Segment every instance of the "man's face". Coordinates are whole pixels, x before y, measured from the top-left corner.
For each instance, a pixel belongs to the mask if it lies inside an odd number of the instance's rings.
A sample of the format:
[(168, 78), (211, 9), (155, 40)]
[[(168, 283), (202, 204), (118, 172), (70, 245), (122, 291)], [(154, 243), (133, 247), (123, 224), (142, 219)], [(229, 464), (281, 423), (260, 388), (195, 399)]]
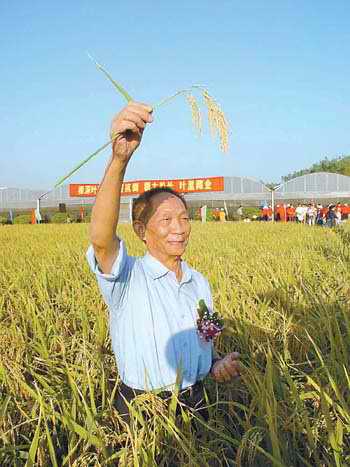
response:
[(187, 211), (182, 201), (177, 197), (169, 193), (159, 193), (152, 198), (153, 213), (146, 226), (144, 239), (146, 243), (147, 248), (152, 255), (158, 258), (169, 259), (167, 258), (180, 256), (184, 253), (189, 237), (191, 228)]

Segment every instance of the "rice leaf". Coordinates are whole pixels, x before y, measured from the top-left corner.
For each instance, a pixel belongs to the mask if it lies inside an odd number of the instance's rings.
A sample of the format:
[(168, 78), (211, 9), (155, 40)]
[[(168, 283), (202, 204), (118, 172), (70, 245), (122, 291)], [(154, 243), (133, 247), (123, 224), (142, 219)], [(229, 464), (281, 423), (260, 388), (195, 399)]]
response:
[(80, 438), (84, 439), (84, 440), (98, 448), (102, 449), (104, 447), (102, 441), (96, 436), (92, 433), (88, 431), (82, 426), (70, 418), (68, 414), (66, 412), (65, 416), (62, 416), (62, 420), (67, 426), (71, 430), (78, 434)]
[(112, 78), (112, 76), (89, 54), (88, 53), (89, 58), (94, 62), (96, 66), (101, 72), (105, 74), (105, 75), (113, 85), (118, 91), (118, 92), (122, 94), (128, 103), (129, 102), (133, 100), (132, 98), (124, 88)]
[(46, 438), (49, 452), (51, 461), (53, 467), (58, 467), (58, 465), (55, 450), (53, 442), (48, 425), (45, 417), (44, 416), (44, 421), (46, 434)]
[(71, 176), (80, 169), (80, 168), (105, 149), (111, 144), (113, 140), (110, 140), (94, 152), (81, 162), (73, 169), (66, 175), (58, 180), (55, 185), (54, 188), (56, 188), (60, 186), (65, 180)]
[(35, 460), (38, 447), (39, 443), (40, 429), (41, 425), (41, 421), (42, 413), (40, 409), (39, 419), (35, 432), (29, 451), (29, 456), (27, 461), (25, 465), (25, 467), (31, 467), (35, 465)]

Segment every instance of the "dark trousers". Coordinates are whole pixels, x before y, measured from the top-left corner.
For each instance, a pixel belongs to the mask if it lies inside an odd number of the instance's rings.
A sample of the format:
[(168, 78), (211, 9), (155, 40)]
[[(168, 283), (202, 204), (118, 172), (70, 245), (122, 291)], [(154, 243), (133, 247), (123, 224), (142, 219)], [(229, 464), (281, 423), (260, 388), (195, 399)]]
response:
[[(208, 421), (209, 416), (204, 395), (203, 383), (199, 380), (195, 385), (180, 391), (178, 397), (179, 401), (183, 404), (190, 410), (201, 416), (206, 421)], [(130, 416), (128, 406), (126, 402), (130, 403), (137, 395), (145, 394), (146, 391), (134, 389), (121, 382), (119, 387), (119, 391), (116, 399), (115, 406), (124, 421), (130, 425)], [(172, 391), (162, 391), (156, 395), (166, 401), (170, 400), (172, 396)], [(177, 407), (177, 414), (180, 413), (179, 407)]]

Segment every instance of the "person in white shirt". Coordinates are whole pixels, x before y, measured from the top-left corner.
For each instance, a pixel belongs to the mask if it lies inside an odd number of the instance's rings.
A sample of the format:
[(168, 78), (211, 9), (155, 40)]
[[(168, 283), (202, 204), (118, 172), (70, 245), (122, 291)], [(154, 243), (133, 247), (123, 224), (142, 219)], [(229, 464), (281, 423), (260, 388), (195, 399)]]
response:
[(317, 210), (314, 204), (312, 203), (310, 203), (307, 208), (306, 214), (307, 224), (311, 226), (315, 225), (316, 220)]
[(300, 204), (299, 203), (296, 209), (296, 218), (298, 223), (303, 223), (305, 222), (305, 218), (306, 212), (305, 207)]

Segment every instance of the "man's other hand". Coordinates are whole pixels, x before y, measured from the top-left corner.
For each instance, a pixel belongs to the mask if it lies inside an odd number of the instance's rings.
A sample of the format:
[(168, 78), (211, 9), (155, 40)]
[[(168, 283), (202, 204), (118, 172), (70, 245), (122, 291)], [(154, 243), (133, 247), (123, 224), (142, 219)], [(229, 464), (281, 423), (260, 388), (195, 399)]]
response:
[(112, 145), (113, 151), (113, 159), (117, 159), (121, 162), (127, 164), (131, 156), (141, 142), (143, 132), (147, 124), (153, 122), (152, 112), (153, 110), (151, 106), (135, 102), (129, 102), (127, 106), (122, 109), (114, 118), (111, 125), (110, 136), (113, 141)]
[(228, 354), (223, 358), (215, 362), (211, 370), (211, 375), (215, 381), (220, 382), (227, 382), (235, 378), (240, 376), (239, 365), (239, 352), (233, 352)]

